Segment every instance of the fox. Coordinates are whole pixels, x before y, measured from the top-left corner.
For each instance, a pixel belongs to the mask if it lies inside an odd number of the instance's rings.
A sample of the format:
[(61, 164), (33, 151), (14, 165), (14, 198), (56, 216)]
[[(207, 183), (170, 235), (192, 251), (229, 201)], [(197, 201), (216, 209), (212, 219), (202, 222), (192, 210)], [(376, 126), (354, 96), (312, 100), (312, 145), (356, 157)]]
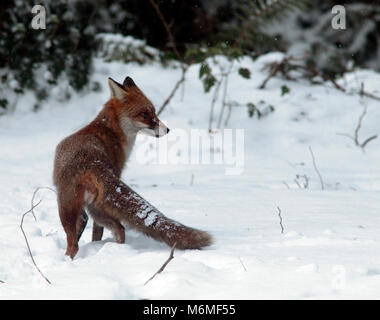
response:
[(94, 120), (89, 124), (61, 141), (56, 147), (53, 174), (53, 179), (57, 192), (57, 198), (59, 217), (66, 235), (67, 245), (65, 254), (73, 260), (79, 249), (78, 242), (86, 226), (89, 216), (93, 219), (92, 236), (92, 241), (100, 241), (103, 235), (104, 227), (111, 231), (114, 241), (121, 244), (125, 242), (125, 227), (130, 227), (154, 239), (165, 243), (178, 249), (201, 249), (212, 244), (213, 240), (209, 233), (189, 227), (167, 217), (122, 181), (120, 177), (133, 149), (137, 134), (141, 133), (158, 138), (169, 133), (169, 129), (158, 117), (152, 103), (129, 76), (121, 84), (109, 77), (108, 82), (111, 96)]

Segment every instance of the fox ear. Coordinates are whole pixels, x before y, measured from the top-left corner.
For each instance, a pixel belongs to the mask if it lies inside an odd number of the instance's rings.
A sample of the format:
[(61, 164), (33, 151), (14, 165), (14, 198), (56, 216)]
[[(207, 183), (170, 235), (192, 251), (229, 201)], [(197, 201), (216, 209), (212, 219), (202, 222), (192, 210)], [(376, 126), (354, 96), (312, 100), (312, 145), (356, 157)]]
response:
[(111, 97), (120, 100), (122, 100), (127, 94), (122, 85), (117, 82), (111, 78), (109, 76), (108, 81), (111, 93)]
[(124, 81), (123, 84), (123, 86), (129, 88), (135, 86), (136, 86), (136, 85), (132, 79), (133, 78), (131, 78), (127, 76)]

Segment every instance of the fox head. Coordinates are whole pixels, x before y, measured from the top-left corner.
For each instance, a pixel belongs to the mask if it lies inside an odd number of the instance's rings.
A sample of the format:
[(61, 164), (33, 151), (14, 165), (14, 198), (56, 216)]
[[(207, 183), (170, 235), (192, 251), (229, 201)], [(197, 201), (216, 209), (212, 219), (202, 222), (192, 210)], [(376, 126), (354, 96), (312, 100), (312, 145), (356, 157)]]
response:
[(118, 111), (117, 111), (121, 127), (125, 133), (134, 133), (141, 132), (158, 138), (168, 133), (169, 129), (159, 120), (156, 114), (155, 109), (151, 101), (147, 98), (130, 77), (126, 77), (122, 85), (111, 78), (107, 78), (111, 93), (111, 99), (116, 99), (117, 101)]

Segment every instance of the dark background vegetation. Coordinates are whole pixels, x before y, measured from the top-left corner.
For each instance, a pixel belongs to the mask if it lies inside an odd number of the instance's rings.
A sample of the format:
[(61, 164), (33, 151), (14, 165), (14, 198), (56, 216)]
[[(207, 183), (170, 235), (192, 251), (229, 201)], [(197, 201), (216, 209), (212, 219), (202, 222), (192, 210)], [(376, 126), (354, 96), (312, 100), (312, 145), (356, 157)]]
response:
[[(266, 52), (275, 51), (289, 52), (296, 42), (301, 42), (308, 48), (307, 55), (302, 56), (306, 65), (316, 68), (320, 74), (335, 78), (354, 67), (364, 67), (380, 70), (380, 2), (376, 0), (343, 1), (339, 0), (318, 1), (308, 0), (174, 0), (159, 1), (143, 0), (79, 0), (65, 1), (61, 0), (39, 1), (3, 0), (0, 9), (0, 109), (10, 109), (9, 90), (16, 95), (21, 94), (27, 89), (32, 89), (41, 102), (48, 97), (49, 88), (58, 84), (61, 75), (66, 75), (72, 89), (79, 91), (88, 88), (96, 90), (97, 86), (89, 82), (92, 69), (92, 59), (99, 49), (98, 33), (115, 33), (132, 36), (146, 41), (147, 45), (158, 48), (161, 52), (160, 62), (164, 62), (171, 59), (181, 60), (184, 64), (201, 63), (208, 57), (218, 54), (222, 54), (232, 58), (243, 55), (248, 55), (254, 58)], [(336, 4), (343, 4), (347, 11), (347, 30), (342, 31), (332, 30), (329, 19), (323, 24), (323, 17), (331, 14), (331, 7)], [(34, 30), (29, 26), (33, 16), (30, 9), (36, 4), (44, 5), (47, 12), (47, 30)], [(51, 76), (41, 80), (37, 75), (43, 66)], [(279, 27), (290, 23), (286, 17), (292, 15), (293, 29)], [(159, 8), (158, 12), (153, 3)]]

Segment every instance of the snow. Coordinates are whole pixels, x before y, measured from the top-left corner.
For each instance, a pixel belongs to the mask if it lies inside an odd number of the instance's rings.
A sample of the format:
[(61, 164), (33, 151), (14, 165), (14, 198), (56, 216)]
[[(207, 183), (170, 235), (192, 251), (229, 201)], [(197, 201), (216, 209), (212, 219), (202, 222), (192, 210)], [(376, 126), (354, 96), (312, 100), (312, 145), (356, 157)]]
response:
[[(337, 91), (331, 84), (317, 85), (272, 78), (263, 91), (258, 88), (267, 75), (262, 69), (264, 64), (283, 58), (280, 53), (272, 53), (255, 60), (244, 59), (238, 64), (250, 69), (253, 78), (246, 80), (234, 73), (229, 80), (228, 98), (242, 103), (263, 101), (274, 106), (276, 111), (261, 119), (249, 118), (246, 107), (234, 107), (227, 128), (244, 130), (244, 169), (240, 174), (227, 175), (225, 170), (230, 164), (157, 163), (156, 138), (138, 137), (134, 151), (122, 176), (123, 180), (165, 215), (189, 226), (210, 232), (216, 242), (204, 250), (175, 250), (173, 259), (164, 270), (145, 286), (145, 282), (159, 269), (169, 256), (170, 248), (132, 230), (126, 230), (126, 244), (117, 244), (106, 230), (102, 241), (91, 243), (91, 218), (79, 243), (79, 252), (73, 261), (65, 256), (66, 238), (59, 220), (55, 193), (43, 188), (36, 195), (35, 202), (43, 200), (34, 210), (36, 221), (30, 213), (25, 217), (23, 225), (36, 263), (52, 284), (46, 282), (32, 264), (20, 227), (21, 215), (30, 209), (33, 192), (38, 187), (52, 187), (52, 173), (55, 147), (60, 140), (91, 121), (109, 97), (107, 82), (109, 76), (119, 81), (130, 75), (158, 109), (182, 74), (179, 69), (164, 69), (157, 64), (143, 66), (96, 60), (93, 80), (103, 84), (100, 92), (73, 94), (71, 100), (62, 102), (52, 97), (43, 109), (36, 113), (31, 112), (33, 99), (30, 94), (20, 97), (15, 113), (0, 117), (0, 221), (1, 225), (0, 242), (0, 299), (298, 299), (377, 299), (380, 295), (380, 201), (379, 138), (369, 142), (364, 152), (347, 137), (336, 133), (353, 134), (364, 106), (368, 109), (358, 136), (361, 141), (379, 132), (380, 102), (357, 95), (362, 81), (367, 91), (379, 95), (380, 74), (369, 70), (358, 70), (345, 76), (339, 83), (347, 88), (348, 94)], [(160, 118), (171, 130), (167, 138), (177, 130), (190, 134), (190, 129), (207, 129), (212, 92), (206, 95), (198, 78), (199, 66), (192, 66), (188, 71), (183, 95), (180, 89)], [(180, 153), (191, 140), (170, 140), (171, 154)], [(323, 191), (312, 161), (310, 145), (325, 186)], [(291, 91), (281, 96), (281, 85), (286, 85)], [(308, 177), (308, 188), (302, 188), (305, 179), (300, 176)], [(278, 207), (281, 212), (283, 234), (281, 227)], [(142, 163), (141, 155), (150, 160)], [(216, 104), (217, 116), (221, 101)]]

